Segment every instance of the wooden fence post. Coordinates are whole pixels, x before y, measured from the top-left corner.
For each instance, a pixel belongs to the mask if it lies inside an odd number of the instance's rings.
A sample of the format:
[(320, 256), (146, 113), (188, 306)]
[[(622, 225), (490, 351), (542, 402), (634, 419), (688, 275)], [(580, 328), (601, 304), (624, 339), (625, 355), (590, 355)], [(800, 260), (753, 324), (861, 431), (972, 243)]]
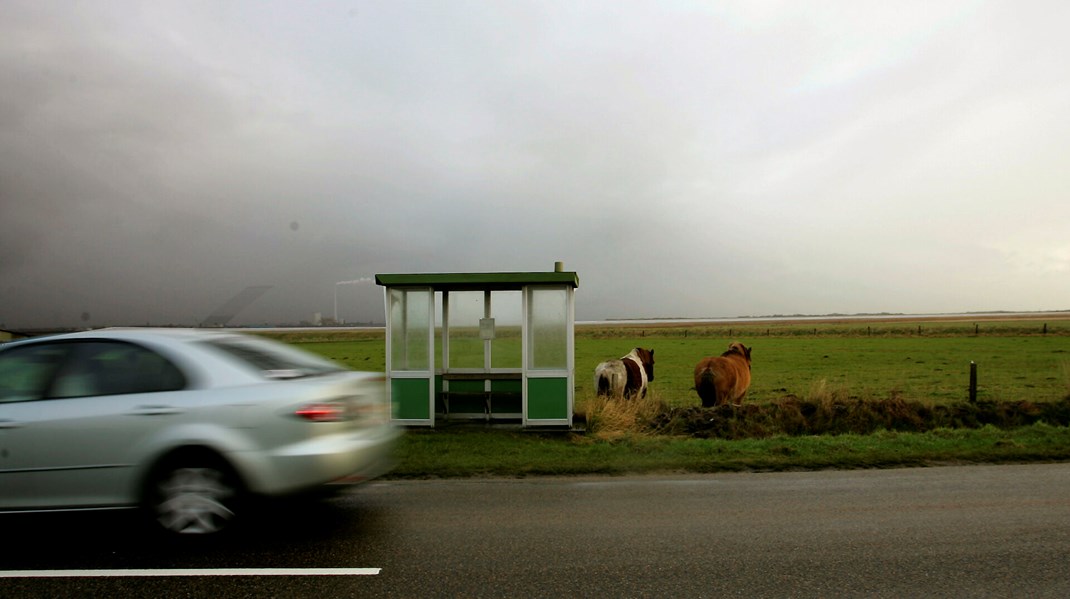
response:
[(975, 403), (977, 398), (977, 366), (975, 362), (971, 360), (970, 367), (969, 394), (969, 399), (970, 403)]

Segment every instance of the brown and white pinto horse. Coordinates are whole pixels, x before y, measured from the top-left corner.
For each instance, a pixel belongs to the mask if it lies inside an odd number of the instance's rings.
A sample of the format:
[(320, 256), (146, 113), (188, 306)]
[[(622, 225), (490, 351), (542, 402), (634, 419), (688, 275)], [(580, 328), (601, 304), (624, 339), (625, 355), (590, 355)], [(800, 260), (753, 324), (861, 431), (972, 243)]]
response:
[(595, 369), (595, 387), (599, 396), (609, 396), (615, 398), (645, 397), (648, 383), (654, 380), (654, 349), (634, 348), (631, 352), (619, 359), (602, 362)]
[(694, 372), (695, 388), (702, 402), (702, 407), (711, 407), (727, 403), (740, 405), (745, 397), (751, 381), (751, 349), (737, 342), (729, 344), (729, 349), (720, 356), (703, 358), (696, 366)]

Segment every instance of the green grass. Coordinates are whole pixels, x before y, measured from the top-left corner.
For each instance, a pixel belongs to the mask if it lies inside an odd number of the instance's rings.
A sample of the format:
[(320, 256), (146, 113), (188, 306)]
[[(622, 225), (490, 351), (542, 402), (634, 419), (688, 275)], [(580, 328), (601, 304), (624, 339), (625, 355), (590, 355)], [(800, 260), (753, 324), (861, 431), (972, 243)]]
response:
[[(980, 402), (1056, 402), (1070, 396), (1070, 320), (1030, 321), (933, 322), (693, 325), (665, 327), (606, 326), (578, 328), (575, 341), (577, 410), (584, 410), (593, 397), (593, 368), (603, 360), (621, 356), (637, 346), (656, 349), (656, 375), (651, 395), (672, 410), (688, 410), (700, 404), (692, 388), (693, 365), (704, 356), (720, 354), (733, 339), (753, 347), (753, 380), (746, 404), (774, 411), (797, 398), (819, 401), (878, 402), (885, 400), (955, 407), (967, 399), (970, 361), (977, 362)], [(921, 432), (880, 431), (866, 435), (770, 436), (729, 440), (621, 432), (612, 436), (556, 434), (449, 427), (410, 431), (401, 440), (395, 477), (512, 476), (541, 475), (891, 467), (954, 462), (1010, 462), (1070, 459), (1070, 428), (1039, 423), (1015, 428), (943, 428)], [(381, 330), (347, 333), (293, 333), (275, 336), (360, 370), (385, 370), (385, 344)], [(496, 351), (512, 356), (517, 339), (509, 338)]]
[(366, 339), (351, 341), (327, 341), (294, 343), (295, 345), (324, 356), (343, 364), (351, 369), (378, 372), (386, 371), (385, 360), (384, 341), (381, 336), (376, 339)]
[[(693, 390), (693, 367), (703, 356), (720, 354), (732, 340), (739, 340), (753, 348), (752, 384), (748, 397), (750, 401), (770, 401), (790, 395), (805, 397), (818, 385), (844, 390), (850, 397), (868, 399), (895, 396), (913, 400), (943, 403), (967, 399), (970, 363), (977, 362), (979, 400), (1043, 402), (1057, 400), (1070, 393), (1070, 326), (1066, 321), (1048, 322), (1048, 335), (1039, 335), (1040, 323), (984, 322), (983, 334), (975, 336), (972, 324), (924, 323), (922, 336), (912, 325), (826, 325), (814, 336), (814, 326), (784, 325), (775, 331), (763, 324), (735, 325), (730, 338), (725, 327), (581, 327), (576, 334), (575, 376), (578, 399), (593, 392), (593, 370), (600, 361), (620, 357), (637, 346), (655, 349), (656, 375), (652, 387), (669, 406), (680, 407), (700, 404)], [(280, 338), (336, 360), (354, 369), (378, 371), (385, 370), (385, 346), (382, 332), (366, 331), (355, 333), (291, 333)], [(506, 343), (517, 344), (511, 337)]]
[(767, 401), (790, 395), (805, 396), (816, 383), (845, 388), (851, 397), (866, 398), (886, 397), (893, 393), (904, 398), (940, 402), (967, 399), (970, 363), (976, 362), (978, 370), (979, 399), (1047, 401), (1060, 399), (1067, 394), (1067, 370), (1070, 363), (1070, 336), (945, 336), (941, 337), (795, 336), (677, 337), (650, 335), (640, 338), (576, 338), (576, 380), (579, 393), (592, 388), (593, 368), (604, 359), (621, 356), (637, 345), (655, 350), (655, 380), (652, 386), (670, 406), (700, 405), (693, 388), (693, 367), (704, 356), (721, 354), (732, 340), (740, 340), (752, 349), (752, 384), (747, 398), (753, 401)]
[(398, 451), (399, 464), (390, 477), (400, 478), (606, 474), (611, 475), (676, 472), (697, 473), (746, 470), (769, 471), (808, 469), (900, 467), (955, 463), (993, 463), (1070, 460), (1070, 430), (1039, 424), (1008, 431), (990, 427), (978, 429), (942, 429), (926, 433), (881, 432), (869, 435), (814, 436), (735, 440), (632, 436), (612, 441), (602, 441), (576, 435), (548, 435), (523, 432), (474, 429), (413, 430), (403, 437)]

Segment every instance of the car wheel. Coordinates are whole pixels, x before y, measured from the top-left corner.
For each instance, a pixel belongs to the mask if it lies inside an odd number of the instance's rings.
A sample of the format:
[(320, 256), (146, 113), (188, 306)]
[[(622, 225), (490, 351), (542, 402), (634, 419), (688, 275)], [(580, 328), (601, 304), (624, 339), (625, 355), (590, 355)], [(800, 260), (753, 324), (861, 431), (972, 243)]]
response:
[(192, 454), (173, 458), (164, 463), (150, 480), (147, 507), (158, 526), (167, 532), (182, 535), (201, 535), (218, 533), (230, 526), (236, 517), (242, 494), (241, 486), (235, 473), (219, 458)]

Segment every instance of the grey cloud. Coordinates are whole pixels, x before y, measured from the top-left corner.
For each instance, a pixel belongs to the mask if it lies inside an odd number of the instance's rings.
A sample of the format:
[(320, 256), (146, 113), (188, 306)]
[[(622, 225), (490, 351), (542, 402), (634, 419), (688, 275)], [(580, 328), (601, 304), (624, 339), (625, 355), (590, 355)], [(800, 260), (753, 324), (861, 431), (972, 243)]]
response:
[[(1070, 84), (1058, 61), (1065, 52), (1057, 2), (1023, 9), (1009, 3), (946, 3), (927, 11), (891, 11), (849, 3), (763, 10), (753, 3), (693, 5), (543, 2), (487, 3), (107, 3), (57, 4), (13, 1), (0, 4), (0, 273), (0, 322), (13, 327), (112, 323), (195, 323), (249, 285), (272, 286), (238, 318), (245, 323), (293, 322), (332, 312), (337, 283), (389, 272), (548, 270), (557, 259), (581, 273), (580, 318), (858, 311), (930, 311), (1062, 308), (1070, 283), (1052, 275), (1070, 251), (1057, 224), (1070, 217), (1064, 200), (1067, 121), (1061, 112)], [(340, 289), (347, 320), (382, 319), (381, 289), (358, 283)], [(1046, 216), (1038, 221), (1014, 217), (1029, 210)]]

